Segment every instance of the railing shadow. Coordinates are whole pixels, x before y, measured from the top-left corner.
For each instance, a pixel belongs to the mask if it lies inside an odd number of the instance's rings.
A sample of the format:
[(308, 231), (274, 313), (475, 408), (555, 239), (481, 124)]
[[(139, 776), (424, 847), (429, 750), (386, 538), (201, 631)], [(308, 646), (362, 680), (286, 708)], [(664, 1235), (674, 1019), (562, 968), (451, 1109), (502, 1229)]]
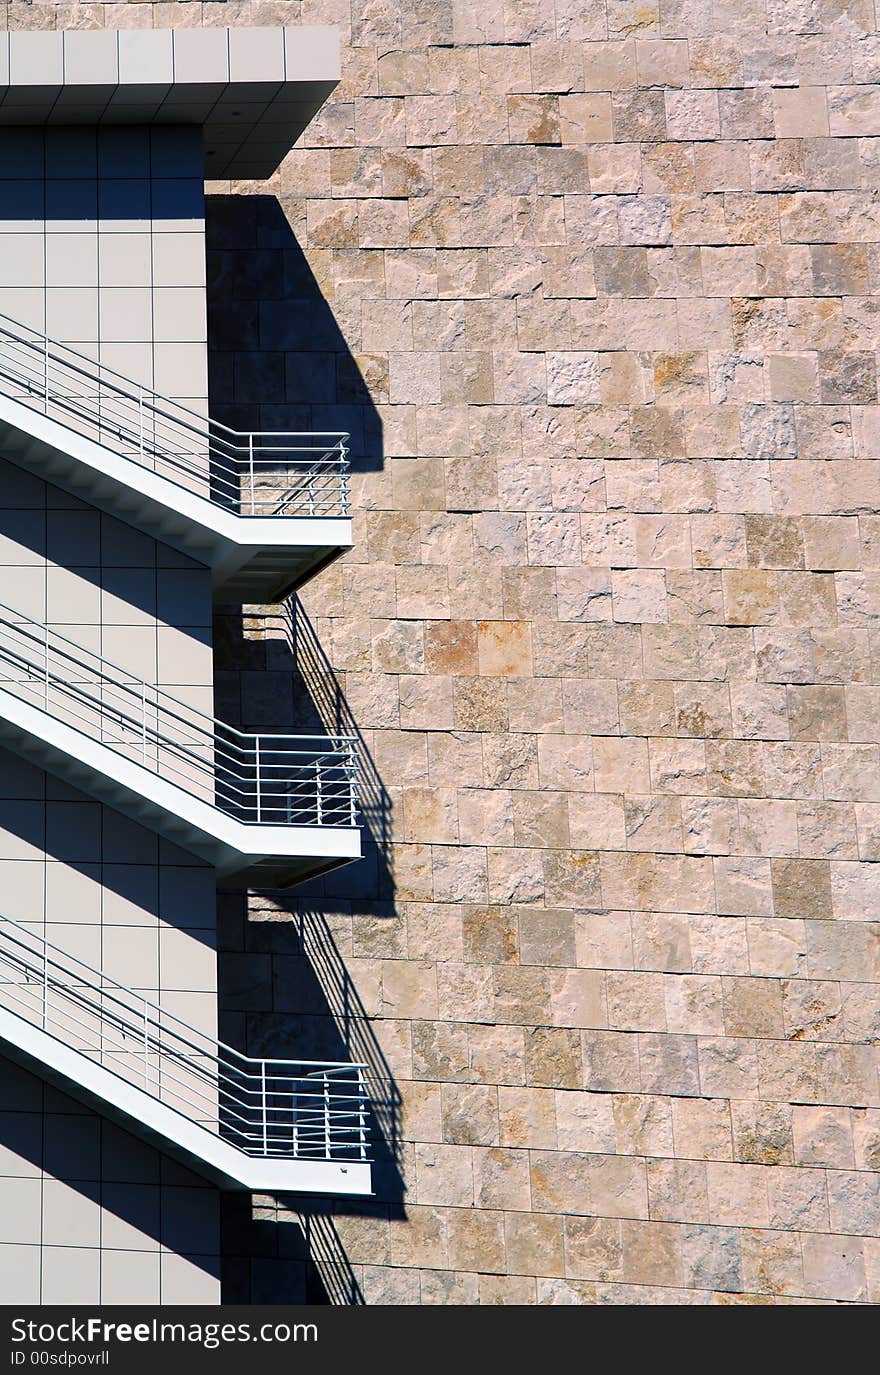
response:
[[(214, 626), (216, 714), (236, 726), (258, 721), (267, 729), (294, 728), (304, 733), (348, 735), (357, 739), (361, 784), (363, 859), (310, 881), (288, 894), (220, 895), (220, 1033), (238, 1048), (265, 1046), (267, 1053), (363, 1063), (366, 1067), (375, 1197), (367, 1200), (226, 1199), (224, 1214), (224, 1302), (304, 1302), (350, 1305), (364, 1301), (334, 1218), (381, 1215), (400, 1207), (405, 1191), (400, 1165), (400, 1093), (336, 939), (337, 926), (354, 911), (392, 917), (395, 889), (391, 852), (391, 800), (322, 646), (298, 599), (276, 607), (219, 607)], [(382, 425), (377, 408), (327, 299), (298, 242), (282, 205), (274, 196), (211, 196), (206, 201), (210, 412), (218, 420), (239, 430), (347, 431), (356, 502), (357, 475), (380, 469), (384, 463)]]

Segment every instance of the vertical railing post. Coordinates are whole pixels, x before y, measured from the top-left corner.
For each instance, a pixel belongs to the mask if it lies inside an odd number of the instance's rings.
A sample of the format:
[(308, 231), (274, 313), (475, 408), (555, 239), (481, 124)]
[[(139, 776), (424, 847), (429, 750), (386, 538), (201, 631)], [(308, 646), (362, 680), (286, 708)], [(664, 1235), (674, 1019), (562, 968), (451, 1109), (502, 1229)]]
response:
[(291, 1109), (292, 1135), (292, 1151), (294, 1159), (299, 1158), (299, 1137), (298, 1112), (298, 1095), (296, 1089), (297, 1080), (291, 1077)]
[(266, 1062), (264, 1059), (261, 1064), (262, 1100), (263, 1142), (263, 1154), (268, 1155), (268, 1118), (267, 1097), (266, 1074)]
[(357, 1072), (358, 1090), (358, 1110), (359, 1132), (360, 1156), (362, 1160), (366, 1159), (366, 1094), (363, 1070), (359, 1068)]
[(261, 822), (261, 769), (260, 736), (255, 736), (255, 776), (256, 798), (256, 822)]
[(44, 709), (48, 712), (49, 700), (50, 655), (49, 646), (49, 631), (48, 622), (44, 626)]
[(48, 414), (49, 395), (49, 340), (47, 336), (44, 336), (44, 409), (46, 414)]
[(144, 406), (143, 385), (139, 383), (138, 390), (139, 428), (139, 455), (142, 462), (144, 455)]
[(315, 761), (316, 781), (316, 802), (317, 824), (322, 826), (323, 822), (323, 807), (322, 784), (321, 761), (319, 756)]
[(323, 1076), (324, 1088), (324, 1130), (326, 1150), (326, 1157), (328, 1160), (332, 1158), (330, 1117), (330, 1092), (329, 1077), (325, 1072)]
[(147, 758), (147, 711), (146, 694), (147, 686), (145, 681), (142, 681), (141, 687), (142, 691), (142, 761), (146, 766)]
[(356, 762), (357, 764), (354, 745), (349, 741), (347, 748), (348, 753), (347, 760), (347, 773), (349, 784), (349, 802), (350, 824), (353, 828), (356, 824)]
[(143, 1002), (144, 1058), (144, 1085), (147, 1090), (149, 1086), (149, 1059), (148, 1061), (149, 1047), (148, 1018), (148, 1004), (145, 998)]
[(250, 489), (250, 509), (252, 515), (256, 514), (255, 503), (254, 451), (254, 438), (253, 433), (249, 433), (249, 467)]

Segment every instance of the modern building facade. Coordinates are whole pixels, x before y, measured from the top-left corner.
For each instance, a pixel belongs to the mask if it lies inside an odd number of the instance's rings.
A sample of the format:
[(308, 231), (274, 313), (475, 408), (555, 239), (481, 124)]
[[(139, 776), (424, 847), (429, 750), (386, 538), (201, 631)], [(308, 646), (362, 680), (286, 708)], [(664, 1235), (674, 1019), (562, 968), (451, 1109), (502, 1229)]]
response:
[[(164, 1109), (149, 1030), (139, 1086), (116, 1048), (117, 1102), (7, 1039), (0, 1090), (0, 1288), (10, 1301), (188, 1301), (518, 1304), (876, 1302), (880, 1282), (880, 1108), (877, 1075), (877, 373), (877, 17), (869, 0), (692, 5), (510, 0), (244, 0), (30, 5), (11, 0), (0, 45), (0, 309), (31, 342), (53, 335), (52, 382), (70, 377), (62, 346), (214, 421), (211, 446), (141, 435), (138, 393), (128, 393), (121, 436), (68, 385), (63, 443), (57, 401), (0, 386), (2, 564), (0, 650), (18, 666), (0, 684), (3, 915), (18, 924), (33, 1028), (42, 1011), (38, 940), (60, 952), (56, 985), (89, 987), (83, 964), (163, 1009), (155, 1035), (174, 1065), (169, 1014), (244, 1056), (316, 1062), (356, 1076), (357, 1119), (343, 1118), (333, 1181), (312, 1172), (320, 1153), (291, 1150), (311, 1106), (285, 1107), (285, 1149), (255, 1150), (253, 1100), (245, 1094), (248, 1149), (229, 1159), (237, 1127), (218, 1103), (202, 1107), (202, 1137), (171, 1141), (165, 1120), (131, 1121), (134, 1088)], [(358, 757), (358, 815), (317, 825), (317, 785), (294, 806), (291, 778), (256, 818), (256, 745), (230, 791), (228, 730), (349, 743)], [(346, 512), (286, 507), (291, 471), (255, 485), (236, 435), (303, 434), (323, 477), (348, 449), (351, 503)], [(140, 682), (142, 733), (91, 742), (113, 752), (62, 766), (63, 686), (97, 681), (97, 656), (116, 671), (100, 703)], [(186, 716), (187, 808), (155, 743), (160, 691), (225, 723), (208, 743)], [(167, 501), (168, 457), (186, 465), (188, 496)], [(74, 645), (78, 673), (45, 673)], [(159, 113), (165, 98), (190, 107), (174, 126)]]

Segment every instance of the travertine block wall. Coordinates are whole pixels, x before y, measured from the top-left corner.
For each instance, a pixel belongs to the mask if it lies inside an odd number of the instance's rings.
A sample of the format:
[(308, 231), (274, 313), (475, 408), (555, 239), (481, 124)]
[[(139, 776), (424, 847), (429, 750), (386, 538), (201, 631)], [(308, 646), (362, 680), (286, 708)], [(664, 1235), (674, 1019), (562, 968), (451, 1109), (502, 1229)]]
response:
[[(306, 601), (389, 795), (394, 861), (336, 875), (301, 905), (321, 913), (362, 1005), (403, 1097), (400, 1175), (383, 1166), (375, 1207), (337, 1209), (334, 1227), (366, 1302), (567, 1303), (876, 1301), (880, 1284), (877, 944), (880, 728), (876, 709), (880, 483), (876, 359), (880, 49), (872, 0), (603, 3), (599, 0), (311, 0), (241, 3), (9, 5), (9, 21), (111, 23), (339, 22), (346, 56), (344, 84), (273, 182), (291, 234), (242, 207), (244, 229), (217, 244), (248, 270), (224, 276), (227, 330), (216, 367), (265, 418), (348, 424), (356, 435), (356, 548), (308, 590)], [(247, 927), (233, 915), (226, 925), (226, 1003), (250, 1045), (305, 1044), (332, 1020), (306, 970), (284, 901), (256, 903)], [(283, 1217), (267, 1206), (229, 1241), (237, 1294), (295, 1296), (303, 1265)], [(292, 691), (275, 635), (231, 660), (224, 695), (252, 720)], [(308, 331), (300, 305), (319, 292), (340, 331)], [(382, 419), (382, 463), (375, 464), (374, 413)], [(294, 238), (315, 276), (303, 284)]]

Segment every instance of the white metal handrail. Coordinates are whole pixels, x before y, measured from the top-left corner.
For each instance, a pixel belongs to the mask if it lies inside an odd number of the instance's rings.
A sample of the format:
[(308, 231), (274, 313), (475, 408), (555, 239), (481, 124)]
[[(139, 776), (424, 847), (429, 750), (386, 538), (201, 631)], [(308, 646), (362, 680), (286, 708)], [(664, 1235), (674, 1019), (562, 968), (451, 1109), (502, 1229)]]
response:
[(58, 720), (245, 824), (348, 827), (357, 825), (358, 767), (356, 740), (349, 736), (302, 736), (284, 733), (244, 733), (200, 711), (49, 628), (0, 604), (0, 687)]
[(242, 515), (346, 517), (349, 513), (348, 435), (341, 432), (239, 432), (172, 400), (20, 322), (0, 314), (0, 391), (171, 481)]
[(248, 1155), (315, 1160), (366, 1160), (368, 1147), (365, 1065), (251, 1058), (222, 1043), (100, 971), (59, 949), (33, 930), (0, 915), (0, 1007), (16, 1015), (193, 1122), (210, 1129)]

